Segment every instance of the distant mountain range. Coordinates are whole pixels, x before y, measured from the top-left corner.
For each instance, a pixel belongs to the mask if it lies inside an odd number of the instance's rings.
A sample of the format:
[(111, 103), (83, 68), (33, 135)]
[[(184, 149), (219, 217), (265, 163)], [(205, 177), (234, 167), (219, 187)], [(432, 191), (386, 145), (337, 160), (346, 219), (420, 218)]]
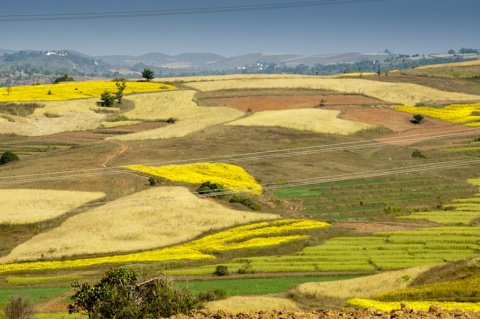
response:
[(158, 53), (150, 53), (140, 56), (115, 55), (95, 57), (102, 61), (110, 64), (115, 67), (133, 66), (137, 64), (141, 64), (163, 68), (180, 69), (197, 69), (217, 71), (226, 70), (239, 69), (259, 63), (267, 64), (271, 63), (280, 64), (284, 64), (288, 66), (295, 66), (303, 64), (309, 66), (317, 64), (354, 63), (363, 60), (378, 60), (382, 61), (391, 56), (391, 54), (385, 53), (335, 53), (304, 56), (296, 54), (274, 53), (252, 53), (228, 58), (218, 55), (210, 53), (187, 53), (174, 56)]
[(395, 54), (388, 51), (371, 53), (345, 52), (305, 56), (297, 54), (285, 53), (254, 53), (230, 57), (226, 57), (211, 53), (187, 53), (176, 55), (169, 55), (161, 53), (150, 53), (139, 56), (121, 55), (90, 56), (79, 52), (70, 50), (28, 51), (16, 51), (4, 49), (0, 49), (0, 86), (29, 84), (34, 83), (49, 83), (59, 75), (68, 74), (78, 78), (85, 77), (114, 77), (118, 76), (133, 77), (140, 77), (144, 67), (153, 69), (157, 77), (210, 74), (245, 73), (287, 73), (310, 74), (330, 74), (361, 71), (368, 72), (386, 71), (396, 68), (400, 69), (435, 63), (443, 63), (475, 58), (480, 58), (477, 50), (472, 50), (458, 54), (452, 52), (434, 55), (412, 55)]

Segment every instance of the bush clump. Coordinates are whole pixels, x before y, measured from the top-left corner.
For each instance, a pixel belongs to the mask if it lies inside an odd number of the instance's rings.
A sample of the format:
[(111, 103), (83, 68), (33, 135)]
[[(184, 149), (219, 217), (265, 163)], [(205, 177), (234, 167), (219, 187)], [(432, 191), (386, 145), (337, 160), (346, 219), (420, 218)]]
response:
[(219, 265), (215, 267), (217, 268), (213, 274), (219, 276), (225, 276), (229, 275), (229, 271), (228, 266), (224, 265)]
[(254, 211), (259, 211), (261, 210), (261, 206), (252, 199), (252, 198), (240, 195), (233, 195), (229, 200), (230, 203), (239, 203), (249, 208)]
[(216, 183), (212, 183), (209, 181), (205, 181), (207, 182), (202, 183), (200, 187), (195, 191), (200, 195), (215, 197), (219, 198), (223, 197), (223, 193), (225, 192), (225, 188), (220, 184)]
[(19, 157), (14, 153), (10, 151), (7, 151), (3, 153), (0, 158), (0, 165), (6, 164), (6, 163), (19, 160)]
[(169, 317), (181, 313), (187, 314), (190, 310), (200, 308), (203, 304), (188, 289), (177, 286), (169, 277), (163, 276), (156, 277), (140, 282), (134, 270), (121, 268), (108, 271), (100, 281), (93, 285), (86, 283), (73, 282), (72, 286), (76, 293), (71, 297), (73, 301), (68, 307), (70, 314), (79, 312), (86, 314), (88, 318), (121, 319), (131, 319), (150, 318)]
[(227, 294), (226, 295), (226, 291), (222, 289), (213, 289), (215, 290), (211, 290), (199, 293), (197, 297), (200, 301), (204, 302), (208, 302), (218, 300), (225, 299)]

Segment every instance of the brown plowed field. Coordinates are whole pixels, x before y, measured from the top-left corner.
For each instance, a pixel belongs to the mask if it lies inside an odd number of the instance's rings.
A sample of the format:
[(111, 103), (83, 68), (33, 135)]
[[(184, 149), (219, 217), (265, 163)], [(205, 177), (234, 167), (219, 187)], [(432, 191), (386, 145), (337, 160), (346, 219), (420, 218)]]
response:
[(289, 109), (310, 108), (319, 105), (320, 101), (324, 100), (325, 106), (338, 105), (386, 105), (388, 103), (372, 98), (361, 95), (342, 95), (296, 95), (274, 96), (263, 96), (241, 97), (217, 98), (204, 100), (206, 103), (214, 105), (226, 105), (233, 106), (240, 110), (245, 111), (249, 109), (255, 112), (270, 110), (282, 110)]
[(376, 318), (380, 319), (385, 318), (391, 319), (395, 318), (399, 319), (434, 318), (456, 318), (460, 319), (475, 318), (480, 318), (480, 313), (468, 313), (458, 310), (446, 311), (442, 311), (440, 307), (436, 306), (432, 306), (428, 312), (412, 310), (405, 307), (387, 312), (377, 311), (372, 309), (362, 310), (347, 309), (338, 311), (328, 310), (294, 311), (268, 311), (244, 314), (245, 313), (233, 314), (221, 311), (211, 313), (204, 311), (196, 311), (192, 312), (187, 315), (178, 315), (170, 317), (172, 319), (188, 319), (192, 318), (199, 319), (285, 319), (335, 319), (340, 318), (357, 319)]
[[(389, 143), (388, 138), (402, 139), (401, 146), (408, 146), (418, 142), (414, 139), (420, 137), (444, 135), (448, 135), (460, 130), (469, 130), (469, 128), (459, 124), (455, 124), (432, 118), (425, 118), (422, 124), (416, 125), (411, 123), (412, 115), (408, 113), (394, 110), (388, 107), (388, 103), (372, 98), (360, 95), (342, 95), (299, 95), (271, 96), (259, 96), (205, 99), (206, 103), (214, 105), (229, 105), (244, 111), (250, 109), (255, 112), (270, 110), (283, 110), (288, 109), (311, 108), (318, 105), (324, 99), (324, 109), (335, 110), (341, 111), (341, 118), (347, 120), (366, 123), (387, 128), (394, 133), (383, 137), (380, 141), (385, 143)], [(456, 146), (450, 140), (449, 144), (442, 143), (434, 145), (430, 148), (447, 147)], [(480, 132), (479, 128), (471, 128), (472, 131), (476, 131)], [(459, 143), (465, 141), (460, 139), (456, 141)], [(397, 139), (395, 145), (400, 145)]]
[(146, 122), (144, 123), (117, 127), (113, 128), (109, 128), (99, 129), (96, 131), (88, 131), (66, 132), (59, 133), (48, 135), (33, 137), (34, 139), (44, 141), (51, 141), (59, 143), (89, 143), (103, 140), (107, 137), (111, 137), (120, 134), (125, 134), (139, 132), (153, 129), (167, 125), (165, 122)]

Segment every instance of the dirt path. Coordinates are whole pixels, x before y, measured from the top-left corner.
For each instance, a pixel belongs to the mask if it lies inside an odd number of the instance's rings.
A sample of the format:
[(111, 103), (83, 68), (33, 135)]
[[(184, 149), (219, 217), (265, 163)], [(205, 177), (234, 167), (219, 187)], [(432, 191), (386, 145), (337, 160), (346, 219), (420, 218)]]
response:
[(39, 303), (35, 305), (34, 310), (37, 313), (47, 313), (60, 312), (67, 311), (68, 304), (66, 301), (68, 297), (72, 295), (72, 292), (65, 292), (55, 297)]
[(122, 141), (113, 140), (112, 142), (116, 144), (120, 147), (118, 151), (111, 155), (107, 157), (107, 158), (102, 164), (103, 167), (108, 167), (107, 164), (115, 158), (128, 151), (129, 147), (121, 142)]

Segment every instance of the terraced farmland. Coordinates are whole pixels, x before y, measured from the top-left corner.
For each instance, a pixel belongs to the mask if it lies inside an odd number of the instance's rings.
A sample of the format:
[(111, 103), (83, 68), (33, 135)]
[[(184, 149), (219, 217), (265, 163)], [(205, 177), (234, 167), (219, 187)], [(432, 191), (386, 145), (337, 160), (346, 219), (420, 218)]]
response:
[[(465, 259), (477, 256), (480, 252), (480, 227), (447, 227), (424, 228), (411, 231), (379, 232), (371, 236), (357, 237), (337, 237), (327, 240), (324, 244), (308, 247), (297, 253), (288, 255), (236, 258), (225, 264), (230, 270), (240, 272), (247, 271), (259, 273), (286, 272), (358, 272), (399, 269), (423, 265), (441, 264)], [(215, 272), (216, 264), (181, 271), (182, 274), (206, 274)]]
[(469, 190), (469, 186), (443, 178), (414, 176), (401, 176), (403, 177), (381, 178), (356, 180), (322, 184), (300, 186), (276, 190), (276, 196), (285, 199), (302, 199), (302, 208), (301, 213), (312, 218), (331, 221), (338, 220), (378, 218), (387, 218), (393, 214), (440, 206), (451, 199), (460, 197)]

